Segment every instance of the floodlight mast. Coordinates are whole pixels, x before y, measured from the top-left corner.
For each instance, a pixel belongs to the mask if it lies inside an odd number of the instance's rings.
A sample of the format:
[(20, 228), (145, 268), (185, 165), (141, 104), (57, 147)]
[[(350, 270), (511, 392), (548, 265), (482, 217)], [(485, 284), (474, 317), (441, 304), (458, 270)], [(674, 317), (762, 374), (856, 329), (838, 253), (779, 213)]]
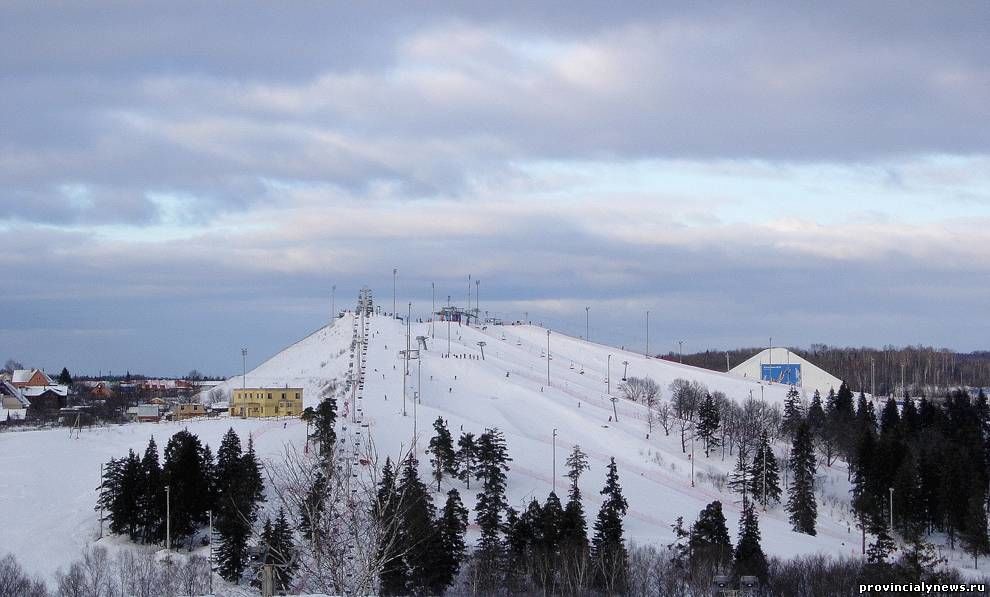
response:
[(590, 342), (590, 323), (589, 325), (590, 317), (589, 313), (590, 311), (590, 306), (585, 306), (586, 314), (586, 331), (585, 340)]
[(393, 310), (392, 315), (393, 319), (397, 317), (396, 302), (396, 286), (397, 268), (393, 268)]
[(646, 312), (646, 353), (645, 355), (648, 359), (650, 355), (649, 350), (649, 316), (650, 312), (648, 309)]

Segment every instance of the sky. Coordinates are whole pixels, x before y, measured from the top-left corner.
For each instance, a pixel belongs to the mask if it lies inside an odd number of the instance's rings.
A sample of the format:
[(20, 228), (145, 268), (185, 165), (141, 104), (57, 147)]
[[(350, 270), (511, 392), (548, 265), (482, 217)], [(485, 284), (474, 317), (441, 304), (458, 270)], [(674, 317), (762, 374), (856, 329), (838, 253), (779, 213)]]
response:
[(124, 2), (44, 3), (14, 0), (0, 5), (0, 346), (0, 358), (54, 370), (180, 375), (192, 369), (219, 376), (240, 371), (242, 346), (255, 364), (328, 321), (330, 306), (350, 307), (363, 284), (391, 311), (394, 267), (396, 302), (427, 318), (434, 300), (466, 303), (469, 277), (480, 282), (480, 309), (509, 320), (528, 318), (580, 336), (599, 341), (644, 351), (648, 310), (651, 353), (746, 346), (827, 344), (865, 346), (924, 344), (964, 350), (988, 349), (990, 292), (990, 4), (984, 1), (783, 3), (536, 2)]

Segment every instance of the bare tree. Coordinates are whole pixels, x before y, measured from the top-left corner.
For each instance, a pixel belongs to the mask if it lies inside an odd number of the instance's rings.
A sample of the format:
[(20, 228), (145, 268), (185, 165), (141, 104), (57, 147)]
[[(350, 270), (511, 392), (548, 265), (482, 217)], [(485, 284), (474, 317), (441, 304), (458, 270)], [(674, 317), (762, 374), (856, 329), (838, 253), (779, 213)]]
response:
[(687, 437), (686, 430), (691, 427), (696, 417), (697, 411), (703, 397), (707, 392), (707, 388), (702, 384), (696, 381), (692, 382), (679, 378), (672, 381), (669, 387), (674, 414), (679, 423), (681, 440), (682, 453), (686, 453), (686, 441)]
[(621, 384), (619, 388), (624, 398), (646, 405), (647, 413), (648, 432), (652, 433), (655, 420), (657, 415), (656, 410), (658, 405), (660, 393), (660, 387), (652, 378), (647, 378), (629, 377), (626, 381)]
[(36, 578), (29, 578), (13, 555), (9, 554), (0, 559), (0, 595), (15, 595), (23, 597), (47, 597), (48, 592), (43, 581)]
[[(382, 571), (386, 564), (402, 557), (412, 547), (400, 537), (397, 521), (409, 504), (404, 502), (402, 493), (380, 496), (378, 489), (381, 469), (374, 445), (368, 438), (358, 441), (356, 436), (344, 432), (330, 451), (322, 451), (323, 456), (301, 453), (294, 446), (287, 446), (279, 462), (267, 464), (266, 468), (276, 500), (282, 505), (294, 528), (307, 527), (308, 544), (298, 555), (299, 576), (307, 579), (304, 589), (331, 594), (374, 594)], [(392, 517), (377, 516), (382, 512), (398, 513)], [(395, 462), (403, 462), (408, 455), (407, 450)], [(354, 446), (363, 443), (363, 451)]]

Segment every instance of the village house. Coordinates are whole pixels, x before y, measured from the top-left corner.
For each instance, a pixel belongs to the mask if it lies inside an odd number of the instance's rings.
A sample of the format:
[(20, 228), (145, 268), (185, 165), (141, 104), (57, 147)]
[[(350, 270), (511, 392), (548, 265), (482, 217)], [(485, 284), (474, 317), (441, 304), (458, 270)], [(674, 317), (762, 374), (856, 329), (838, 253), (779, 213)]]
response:
[(285, 388), (242, 388), (233, 390), (229, 410), (229, 415), (245, 418), (282, 416), (299, 416), (302, 412), (302, 388)]
[(194, 417), (199, 417), (206, 416), (208, 413), (207, 409), (200, 403), (185, 403), (177, 405), (174, 411), (174, 419), (179, 421)]
[(14, 370), (10, 384), (20, 391), (21, 396), (29, 401), (30, 407), (28, 413), (31, 418), (45, 418), (55, 415), (62, 408), (66, 406), (68, 391), (68, 386), (57, 383), (43, 371), (38, 369)]

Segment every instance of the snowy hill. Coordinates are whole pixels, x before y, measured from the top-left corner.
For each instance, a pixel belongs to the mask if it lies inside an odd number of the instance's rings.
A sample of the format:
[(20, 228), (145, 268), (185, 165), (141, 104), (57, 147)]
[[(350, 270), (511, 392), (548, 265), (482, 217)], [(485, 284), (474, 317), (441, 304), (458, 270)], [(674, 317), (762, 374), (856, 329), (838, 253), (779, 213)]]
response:
[[(663, 399), (669, 398), (667, 387), (675, 378), (697, 381), (738, 401), (750, 397), (781, 403), (788, 388), (659, 360), (550, 332), (550, 382), (547, 386), (547, 330), (533, 326), (493, 326), (483, 330), (445, 323), (412, 323), (410, 337), (427, 336), (427, 349), (410, 366), (405, 417), (403, 413), (402, 360), (406, 330), (402, 322), (381, 315), (368, 318), (368, 339), (362, 411), (380, 455), (396, 455), (412, 444), (414, 426), (418, 431), (420, 452), (432, 434), (432, 421), (443, 416), (456, 438), (462, 429), (478, 434), (488, 427), (498, 427), (505, 435), (512, 459), (507, 499), (518, 509), (534, 497), (544, 501), (553, 484), (553, 432), (556, 427), (557, 489), (564, 493), (563, 462), (572, 445), (580, 444), (591, 459), (592, 469), (581, 478), (588, 516), (596, 515), (607, 459), (615, 456), (630, 509), (625, 523), (628, 538), (640, 543), (668, 543), (672, 536), (670, 525), (680, 515), (690, 523), (710, 500), (721, 499), (731, 530), (737, 526), (740, 505), (734, 496), (722, 491), (722, 476), (732, 468), (732, 458), (697, 450), (695, 487), (691, 486), (690, 454), (682, 454), (676, 430), (666, 437), (658, 427), (647, 440), (644, 406), (621, 400), (615, 405), (619, 421), (611, 420), (614, 408), (606, 396), (607, 367), (611, 361), (611, 390), (616, 393), (627, 360), (629, 376), (651, 377), (663, 387)], [(48, 577), (78, 556), (79, 550), (99, 536), (95, 505), (100, 464), (131, 449), (142, 450), (152, 434), (162, 447), (172, 433), (186, 426), (216, 449), (224, 431), (231, 425), (244, 437), (252, 433), (260, 456), (276, 461), (287, 443), (302, 446), (306, 426), (300, 421), (222, 419), (180, 423), (132, 424), (84, 431), (79, 439), (70, 439), (64, 430), (0, 434), (0, 509), (3, 513), (0, 552), (13, 551), (28, 570)], [(350, 367), (354, 319), (350, 313), (278, 353), (248, 373), (228, 380), (221, 387), (289, 385), (303, 387), (306, 406), (315, 406), (327, 385), (345, 380)], [(860, 537), (848, 517), (846, 468), (820, 471), (818, 536), (812, 537), (792, 532), (781, 505), (760, 514), (764, 549), (771, 555), (791, 556), (816, 552), (857, 555)], [(466, 505), (473, 506), (475, 497), (458, 482), (444, 484), (461, 489)], [(345, 400), (338, 408), (344, 426), (353, 406)], [(428, 476), (428, 458), (420, 457), (423, 475)], [(412, 398), (421, 389), (420, 403)], [(483, 361), (479, 342), (485, 342)]]

